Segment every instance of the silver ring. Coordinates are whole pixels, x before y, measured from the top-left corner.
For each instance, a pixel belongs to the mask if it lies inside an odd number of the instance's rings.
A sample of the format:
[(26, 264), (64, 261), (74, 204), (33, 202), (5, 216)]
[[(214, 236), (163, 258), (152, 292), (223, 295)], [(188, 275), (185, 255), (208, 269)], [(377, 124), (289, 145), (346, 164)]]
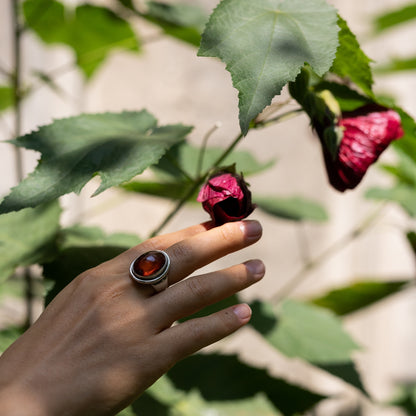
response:
[(151, 250), (137, 257), (130, 265), (130, 275), (136, 282), (148, 285), (152, 285), (155, 290), (159, 292), (167, 288), (168, 284), (167, 276), (170, 266), (170, 259), (167, 253), (161, 250)]

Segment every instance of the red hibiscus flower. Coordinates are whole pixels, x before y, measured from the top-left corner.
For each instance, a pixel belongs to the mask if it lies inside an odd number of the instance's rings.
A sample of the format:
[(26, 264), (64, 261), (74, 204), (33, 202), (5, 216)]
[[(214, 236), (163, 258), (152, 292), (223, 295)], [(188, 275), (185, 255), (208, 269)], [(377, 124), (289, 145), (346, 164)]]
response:
[(341, 129), (342, 138), (335, 156), (326, 148), (323, 141), (324, 154), (329, 180), (332, 186), (342, 192), (348, 189), (353, 189), (359, 184), (369, 167), (376, 162), (379, 157), (392, 141), (403, 136), (404, 132), (401, 126), (401, 120), (398, 113), (390, 109), (384, 107), (371, 105), (362, 107), (359, 109), (349, 113), (343, 113), (336, 126)]
[(241, 220), (251, 214), (255, 207), (252, 203), (251, 198), (251, 194), (246, 183), (241, 175), (222, 171), (211, 176), (201, 189), (197, 198), (197, 201), (202, 203), (204, 210), (207, 211), (216, 225), (220, 225), (228, 222)]

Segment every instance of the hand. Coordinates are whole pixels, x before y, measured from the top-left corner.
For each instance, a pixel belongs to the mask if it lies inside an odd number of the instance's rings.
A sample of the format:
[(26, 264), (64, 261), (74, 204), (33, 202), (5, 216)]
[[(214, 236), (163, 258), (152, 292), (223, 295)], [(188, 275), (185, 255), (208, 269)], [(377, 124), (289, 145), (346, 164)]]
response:
[[(30, 329), (15, 342), (0, 358), (0, 414), (41, 416), (58, 415), (113, 415), (129, 404), (178, 361), (192, 353), (227, 336), (248, 322), (251, 314), (250, 308), (244, 304), (235, 306), (202, 318), (192, 319), (173, 326), (173, 322), (190, 315), (253, 284), (264, 276), (264, 264), (260, 261), (254, 260), (219, 271), (183, 279), (199, 268), (227, 254), (251, 245), (261, 237), (261, 225), (255, 221), (241, 221), (209, 229), (208, 225), (197, 225), (181, 231), (151, 239), (127, 251), (115, 258), (81, 274), (56, 297)], [(164, 249), (172, 259), (168, 277), (170, 288), (158, 293), (151, 287), (134, 282), (129, 276), (129, 264), (139, 255), (151, 249)]]

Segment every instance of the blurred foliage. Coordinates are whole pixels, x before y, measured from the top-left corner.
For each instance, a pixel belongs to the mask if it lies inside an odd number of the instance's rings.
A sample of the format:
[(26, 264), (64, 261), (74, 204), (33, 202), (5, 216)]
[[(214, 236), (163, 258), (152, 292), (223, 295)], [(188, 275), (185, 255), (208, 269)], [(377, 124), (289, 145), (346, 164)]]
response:
[[(286, 85), (303, 112), (317, 123), (314, 128), (333, 126), (339, 111), (351, 111), (370, 103), (391, 106), (400, 113), (405, 135), (394, 144), (398, 162), (383, 167), (396, 181), (391, 188), (374, 188), (367, 193), (369, 197), (397, 202), (410, 216), (416, 216), (416, 123), (405, 111), (374, 94), (371, 62), (345, 20), (324, 0), (292, 0), (286, 3), (275, 0), (223, 0), (209, 17), (200, 6), (188, 3), (149, 1), (138, 5), (134, 0), (114, 0), (105, 7), (84, 3), (74, 7), (56, 0), (24, 0), (22, 4), (23, 33), (33, 33), (46, 45), (63, 45), (71, 50), (75, 58), (74, 64), (89, 81), (115, 51), (127, 51), (140, 56), (148, 46), (140, 30), (143, 23), (153, 25), (160, 33), (193, 47), (200, 46), (199, 55), (217, 57), (224, 61), (238, 92), (241, 131), (233, 141), (224, 138), (224, 147), (208, 146), (209, 133), (197, 144), (188, 142), (186, 138), (192, 127), (180, 124), (159, 126), (157, 118), (145, 110), (119, 113), (89, 114), (59, 120), (12, 141), (15, 146), (40, 152), (41, 157), (35, 170), (2, 200), (0, 220), (0, 299), (22, 296), (22, 278), (19, 268), (36, 264), (42, 266), (44, 281), (38, 280), (36, 295), (41, 296), (47, 291), (46, 304), (79, 274), (117, 255), (140, 241), (137, 236), (122, 234), (107, 235), (100, 228), (77, 225), (65, 228), (60, 225), (61, 208), (56, 200), (62, 195), (79, 191), (93, 178), (100, 175), (101, 183), (95, 195), (111, 187), (120, 187), (129, 192), (174, 200), (177, 208), (194, 203), (199, 187), (214, 168), (233, 165), (247, 177), (261, 173), (274, 165), (274, 155), (261, 162), (251, 152), (234, 149), (246, 134), (279, 121), (279, 115), (258, 121), (258, 115)], [(232, 355), (212, 353), (194, 355), (177, 365), (119, 415), (192, 416), (299, 415), (326, 398), (322, 394), (273, 375)], [(407, 288), (410, 279), (393, 280), (363, 280), (322, 294), (307, 302), (287, 300), (277, 304), (256, 300), (249, 302), (253, 311), (251, 329), (287, 360), (299, 360), (339, 378), (367, 395), (353, 357), (359, 347), (343, 327), (342, 316), (365, 308)], [(320, 202), (299, 196), (259, 195), (253, 192), (254, 201), (262, 211), (281, 220), (325, 222), (330, 217)], [(33, 74), (33, 84), (15, 87), (13, 74), (5, 74), (7, 79), (0, 87), (0, 112), (11, 108), (34, 91), (38, 81), (60, 94), (52, 72), (48, 67)], [(416, 18), (416, 7), (410, 4), (375, 18), (375, 32), (382, 33)], [(394, 403), (411, 414), (415, 412), (414, 386), (410, 386)], [(390, 62), (380, 69), (385, 72), (416, 69), (415, 59), (411, 57)], [(0, 351), (4, 349), (23, 332), (17, 325), (0, 330)], [(232, 296), (190, 317), (204, 316), (241, 301), (238, 296)], [(416, 234), (410, 231), (406, 237), (416, 254)], [(339, 137), (328, 137), (336, 156)], [(271, 11), (271, 3), (281, 8)], [(290, 114), (300, 113), (299, 107)]]

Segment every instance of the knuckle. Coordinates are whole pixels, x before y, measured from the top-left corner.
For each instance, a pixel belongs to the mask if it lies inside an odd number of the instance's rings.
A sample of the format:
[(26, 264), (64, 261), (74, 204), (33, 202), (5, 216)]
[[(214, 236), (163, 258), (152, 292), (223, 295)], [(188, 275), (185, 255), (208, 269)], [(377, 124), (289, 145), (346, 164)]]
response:
[(77, 286), (77, 288), (82, 289), (90, 287), (94, 281), (98, 278), (99, 278), (98, 274), (99, 274), (96, 268), (91, 268), (93, 269), (89, 269), (82, 273), (77, 277), (76, 276), (75, 282)]
[(179, 261), (187, 261), (187, 260), (192, 258), (191, 249), (190, 247), (184, 244), (179, 243), (174, 245), (170, 247), (169, 251), (173, 258), (177, 259)]
[(211, 291), (207, 285), (202, 281), (202, 279), (194, 277), (195, 278), (190, 278), (186, 280), (189, 289), (194, 297), (198, 299), (205, 299), (210, 296), (211, 292)]
[(221, 233), (221, 238), (226, 242), (230, 243), (235, 242), (236, 236), (235, 228), (235, 224), (231, 223), (225, 223), (223, 226), (219, 227), (220, 235)]

